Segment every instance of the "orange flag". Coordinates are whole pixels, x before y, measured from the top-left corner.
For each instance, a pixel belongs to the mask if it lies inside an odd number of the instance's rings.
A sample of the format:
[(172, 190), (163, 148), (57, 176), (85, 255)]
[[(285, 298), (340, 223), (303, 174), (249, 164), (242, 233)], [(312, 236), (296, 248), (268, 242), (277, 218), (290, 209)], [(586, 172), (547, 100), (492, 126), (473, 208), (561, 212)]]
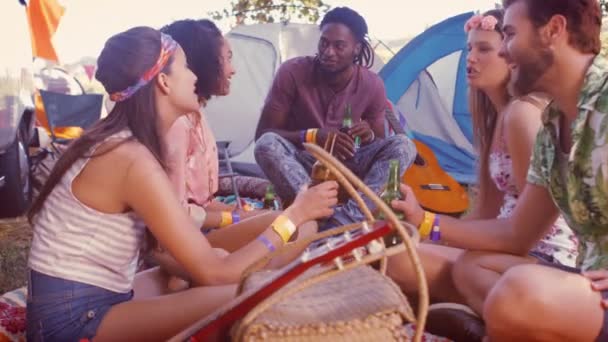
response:
[(27, 5), (27, 14), (30, 28), (33, 56), (49, 60), (58, 62), (58, 58), (52, 43), (52, 38), (56, 31), (60, 20), (66, 9), (59, 4), (58, 0), (30, 0)]

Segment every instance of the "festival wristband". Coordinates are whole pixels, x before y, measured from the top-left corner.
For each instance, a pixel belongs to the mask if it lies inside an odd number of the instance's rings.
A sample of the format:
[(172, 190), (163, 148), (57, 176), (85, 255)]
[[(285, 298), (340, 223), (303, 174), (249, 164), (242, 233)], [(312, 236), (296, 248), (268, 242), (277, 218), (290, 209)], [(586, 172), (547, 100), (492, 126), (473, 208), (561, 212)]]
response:
[(263, 244), (269, 251), (269, 252), (273, 252), (277, 249), (267, 237), (263, 235), (259, 235), (257, 238), (257, 240)]
[(231, 211), (231, 216), (232, 222), (230, 223), (235, 224), (239, 222), (240, 222), (240, 216), (237, 211), (233, 211), (232, 213)]
[(310, 143), (316, 143), (316, 140), (318, 129), (310, 129), (306, 130), (305, 138), (305, 142)]
[(287, 216), (283, 215), (279, 215), (273, 222), (271, 226), (274, 231), (279, 235), (284, 243), (287, 243), (296, 230), (296, 226)]
[(307, 129), (309, 130), (306, 130), (305, 140), (308, 144), (309, 143), (313, 141), (313, 131), (312, 129)]
[(423, 220), (418, 229), (421, 236), (421, 237), (425, 238), (430, 235), (431, 232), (433, 228), (433, 223), (436, 215), (434, 213), (427, 211), (425, 211)]
[(435, 217), (433, 223), (432, 230), (430, 234), (430, 240), (433, 241), (438, 241), (441, 239), (440, 224), (440, 215), (435, 215)]
[(306, 139), (307, 134), (307, 130), (301, 130), (300, 133), (300, 142), (303, 143), (307, 142)]
[(228, 211), (222, 211), (221, 214), (221, 219), (219, 227), (222, 228), (226, 226), (230, 225), (233, 223), (233, 219), (232, 212)]

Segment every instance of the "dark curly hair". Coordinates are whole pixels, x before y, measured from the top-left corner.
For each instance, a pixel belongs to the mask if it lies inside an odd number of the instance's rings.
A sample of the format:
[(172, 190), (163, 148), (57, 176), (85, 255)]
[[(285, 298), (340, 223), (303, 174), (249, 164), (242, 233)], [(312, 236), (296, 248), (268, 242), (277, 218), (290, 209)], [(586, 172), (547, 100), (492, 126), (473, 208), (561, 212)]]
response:
[(199, 97), (208, 100), (217, 93), (221, 86), (223, 67), (221, 57), (221, 50), (223, 42), (223, 36), (220, 30), (212, 21), (205, 19), (198, 20), (188, 19), (173, 22), (161, 28), (161, 32), (165, 33), (169, 35), (180, 44), (185, 53), (190, 68), (198, 78), (196, 85), (196, 92)]
[(325, 14), (320, 24), (321, 29), (326, 25), (332, 23), (337, 23), (342, 24), (348, 27), (358, 42), (362, 44), (361, 52), (356, 56), (354, 62), (367, 68), (370, 68), (374, 62), (374, 52), (368, 38), (368, 27), (364, 18), (355, 11), (347, 7), (336, 7)]

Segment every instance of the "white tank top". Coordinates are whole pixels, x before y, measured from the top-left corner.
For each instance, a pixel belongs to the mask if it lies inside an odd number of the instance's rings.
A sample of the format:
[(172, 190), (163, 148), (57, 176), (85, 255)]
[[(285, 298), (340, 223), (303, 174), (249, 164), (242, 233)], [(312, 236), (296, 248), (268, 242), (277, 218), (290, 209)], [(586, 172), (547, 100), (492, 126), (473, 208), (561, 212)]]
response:
[[(143, 241), (145, 226), (133, 212), (116, 214), (102, 213), (80, 202), (72, 193), (72, 182), (90, 159), (84, 158), (76, 161), (65, 174), (49, 195), (40, 211), (34, 219), (33, 239), (29, 257), (29, 267), (36, 271), (52, 276), (93, 285), (112, 291), (123, 293), (131, 291), (138, 260), (140, 247)], [(124, 139), (131, 136), (130, 131), (123, 131), (105, 139)]]

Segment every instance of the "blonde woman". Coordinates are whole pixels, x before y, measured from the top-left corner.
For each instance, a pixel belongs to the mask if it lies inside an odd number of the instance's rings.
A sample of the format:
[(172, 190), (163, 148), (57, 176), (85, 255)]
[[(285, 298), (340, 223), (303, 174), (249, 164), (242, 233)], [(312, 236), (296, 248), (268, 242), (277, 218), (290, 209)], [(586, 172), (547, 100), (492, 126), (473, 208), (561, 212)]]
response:
[[(541, 113), (549, 101), (539, 94), (512, 97), (508, 88), (511, 69), (506, 60), (499, 55), (503, 37), (502, 26), (503, 10), (492, 10), (480, 15), (475, 15), (464, 25), (468, 36), (467, 78), (470, 89), (469, 102), (479, 156), (479, 194), (470, 213), (460, 220), (492, 219), (509, 217), (525, 184), (528, 166), (536, 134), (541, 125)], [(483, 254), (468, 253), (463, 259), (464, 250), (440, 245), (422, 243), (419, 249), (433, 300), (466, 303), (479, 313), (485, 296), (497, 279), (493, 274), (478, 272), (486, 268), (505, 268), (512, 265), (509, 259), (484, 258)], [(529, 258), (571, 266), (574, 265), (577, 254), (577, 244), (574, 235), (563, 219), (559, 217), (551, 231), (530, 253)], [(450, 220), (444, 220), (439, 216), (426, 213), (421, 209), (411, 191), (407, 191), (408, 200), (397, 205), (415, 225), (420, 225), (431, 217), (443, 227), (450, 224)], [(389, 261), (389, 272), (406, 293), (416, 291), (415, 276), (403, 258), (397, 257)], [(473, 271), (475, 279), (469, 279)]]

